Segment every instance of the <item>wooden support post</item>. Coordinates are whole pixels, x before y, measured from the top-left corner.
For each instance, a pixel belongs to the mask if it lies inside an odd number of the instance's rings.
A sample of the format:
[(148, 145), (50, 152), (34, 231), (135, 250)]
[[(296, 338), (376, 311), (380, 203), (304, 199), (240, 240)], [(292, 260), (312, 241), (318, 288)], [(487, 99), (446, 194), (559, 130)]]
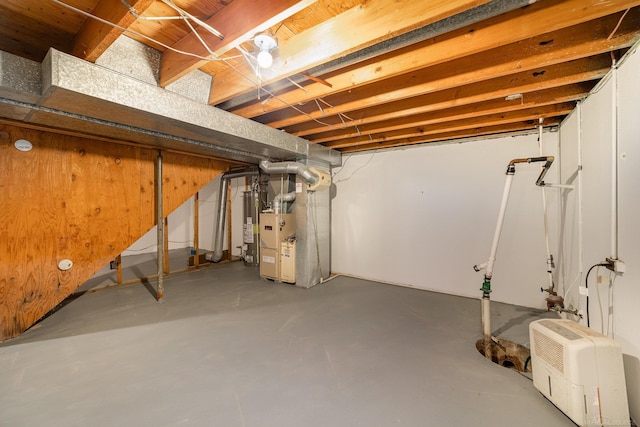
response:
[(165, 241), (163, 210), (163, 185), (162, 162), (162, 155), (160, 150), (158, 153), (156, 164), (156, 213), (157, 235), (157, 291), (156, 298), (160, 303), (164, 295), (164, 270), (165, 248), (164, 239)]
[(170, 273), (169, 263), (170, 257), (169, 249), (168, 226), (168, 217), (164, 217), (164, 253), (165, 253), (163, 266), (165, 275)]
[(117, 269), (117, 284), (122, 284), (122, 258), (121, 254), (116, 257)]
[(195, 250), (194, 259), (194, 265), (195, 267), (199, 266), (199, 192), (196, 192), (194, 196), (194, 252)]

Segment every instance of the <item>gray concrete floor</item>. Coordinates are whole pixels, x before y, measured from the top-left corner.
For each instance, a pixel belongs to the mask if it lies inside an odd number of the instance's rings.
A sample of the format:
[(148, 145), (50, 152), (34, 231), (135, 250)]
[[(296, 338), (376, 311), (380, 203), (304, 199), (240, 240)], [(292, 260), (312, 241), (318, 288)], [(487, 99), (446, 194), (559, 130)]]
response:
[[(480, 302), (475, 300), (341, 277), (307, 290), (259, 279), (257, 269), (234, 263), (171, 276), (165, 280), (166, 300), (158, 304), (142, 284), (112, 288), (82, 295), (17, 338), (0, 344), (0, 426), (215, 426), (230, 427), (345, 426), (571, 426), (575, 425), (533, 388), (531, 381), (518, 373), (488, 362), (474, 348), (480, 333)], [(528, 322), (545, 314), (530, 309), (494, 303), (492, 307), (495, 335), (526, 344)]]

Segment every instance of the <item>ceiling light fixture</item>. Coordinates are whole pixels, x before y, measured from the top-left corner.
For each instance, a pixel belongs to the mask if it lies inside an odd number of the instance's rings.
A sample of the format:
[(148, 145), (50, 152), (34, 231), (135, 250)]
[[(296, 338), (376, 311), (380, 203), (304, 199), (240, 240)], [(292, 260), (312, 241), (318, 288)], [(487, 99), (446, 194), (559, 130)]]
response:
[(269, 68), (273, 62), (273, 58), (270, 51), (276, 48), (278, 44), (276, 38), (269, 32), (262, 32), (254, 37), (254, 43), (260, 50), (257, 56), (257, 60), (258, 64), (261, 68)]

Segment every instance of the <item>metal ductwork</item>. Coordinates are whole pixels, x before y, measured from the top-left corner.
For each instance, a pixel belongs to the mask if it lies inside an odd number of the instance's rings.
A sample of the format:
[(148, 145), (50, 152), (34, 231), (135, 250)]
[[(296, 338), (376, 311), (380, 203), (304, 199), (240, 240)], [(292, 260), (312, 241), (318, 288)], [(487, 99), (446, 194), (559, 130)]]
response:
[[(51, 49), (42, 64), (0, 51), (0, 117), (21, 121), (27, 124), (81, 132), (85, 135), (103, 137), (136, 143), (155, 148), (234, 160), (254, 164), (262, 159), (313, 159), (337, 166), (341, 164), (341, 154), (336, 151), (230, 113), (110, 69), (108, 64), (97, 65), (58, 51)], [(147, 64), (148, 58), (131, 51), (132, 59)]]
[(313, 185), (319, 182), (320, 177), (308, 167), (302, 163), (294, 162), (288, 162), (272, 163), (263, 159), (259, 164), (261, 170), (268, 174), (280, 173), (285, 174), (294, 174), (301, 177), (307, 184)]
[(222, 259), (223, 251), (224, 236), (227, 205), (227, 194), (230, 180), (235, 178), (259, 175), (259, 169), (252, 167), (247, 169), (239, 171), (231, 171), (224, 173), (221, 177), (218, 199), (218, 212), (216, 221), (215, 234), (214, 251), (206, 254), (206, 260), (216, 263)]
[(295, 191), (287, 193), (282, 193), (275, 196), (273, 200), (273, 207), (274, 213), (278, 214), (282, 213), (282, 202), (292, 202), (296, 199), (296, 195)]

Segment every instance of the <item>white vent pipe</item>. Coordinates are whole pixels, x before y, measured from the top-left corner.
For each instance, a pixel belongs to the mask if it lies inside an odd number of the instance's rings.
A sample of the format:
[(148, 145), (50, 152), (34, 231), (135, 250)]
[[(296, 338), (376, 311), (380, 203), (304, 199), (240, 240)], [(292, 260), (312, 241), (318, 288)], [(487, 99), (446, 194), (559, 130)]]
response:
[(300, 177), (308, 184), (312, 185), (317, 183), (320, 177), (304, 164), (296, 162), (288, 162), (272, 163), (263, 159), (259, 164), (261, 170), (268, 174), (280, 173), (283, 174), (295, 174)]

